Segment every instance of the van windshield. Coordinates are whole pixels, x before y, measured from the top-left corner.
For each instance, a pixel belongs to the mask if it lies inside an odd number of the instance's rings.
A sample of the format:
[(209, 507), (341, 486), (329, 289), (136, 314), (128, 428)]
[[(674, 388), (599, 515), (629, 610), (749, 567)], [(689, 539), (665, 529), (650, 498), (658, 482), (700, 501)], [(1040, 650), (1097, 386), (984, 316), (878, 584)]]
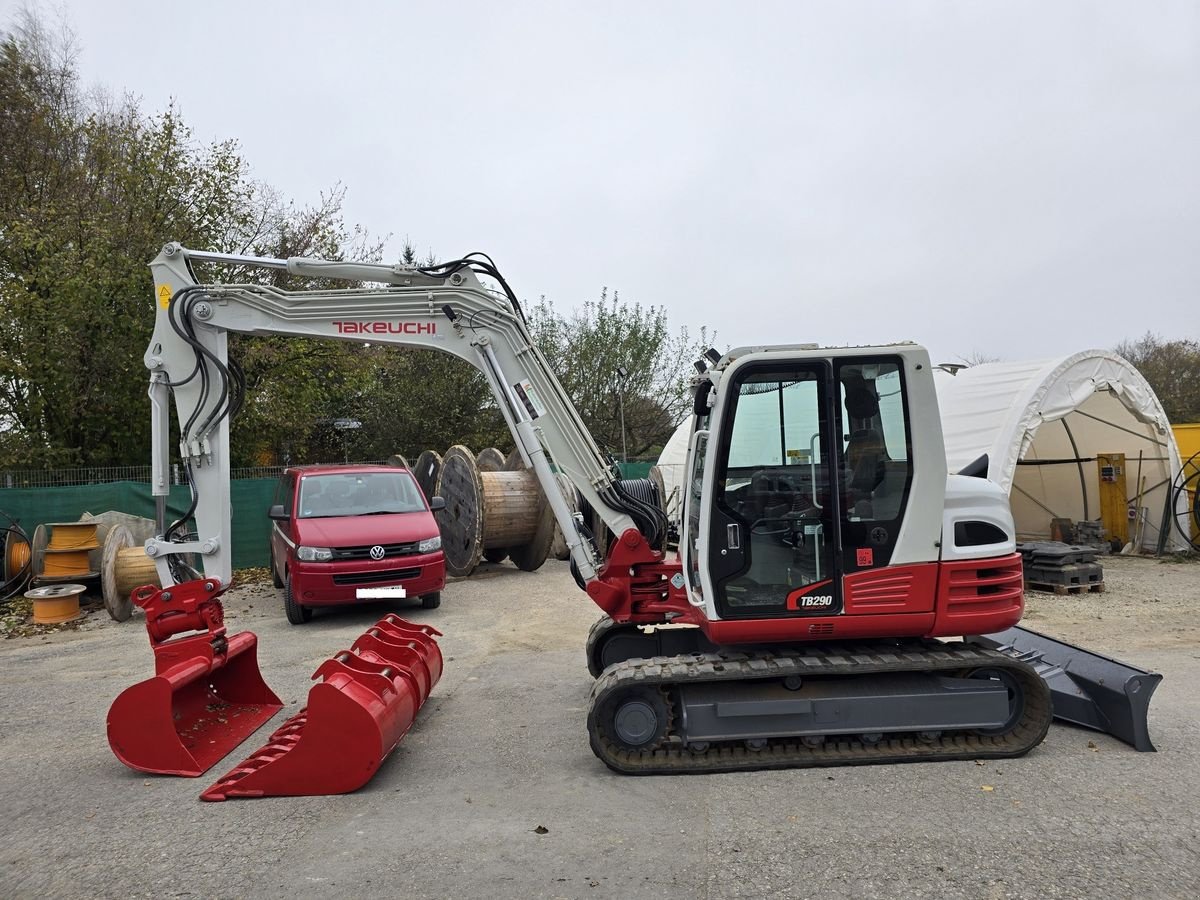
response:
[(297, 518), (337, 517), (425, 511), (426, 506), (420, 490), (409, 472), (399, 470), (394, 472), (335, 473), (303, 476), (301, 480)]

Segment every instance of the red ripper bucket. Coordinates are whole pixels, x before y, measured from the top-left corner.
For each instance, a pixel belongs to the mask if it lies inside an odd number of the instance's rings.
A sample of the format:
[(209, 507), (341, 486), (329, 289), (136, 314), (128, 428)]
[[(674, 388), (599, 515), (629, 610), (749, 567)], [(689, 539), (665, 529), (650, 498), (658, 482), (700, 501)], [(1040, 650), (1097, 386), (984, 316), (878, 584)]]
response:
[(155, 658), (155, 676), (125, 689), (111, 705), (107, 721), (108, 740), (115, 755), (130, 768), (149, 773), (200, 776), (281, 709), (283, 704), (264, 682), (257, 663), (257, 637), (249, 631), (227, 636), (219, 597), (225, 589), (217, 579), (200, 579), (160, 589), (150, 584), (134, 590), (132, 599), (146, 611), (146, 626)]
[(234, 797), (294, 796), (347, 793), (364, 785), (409, 730), (419, 709), (442, 674), (443, 658), (434, 637), (441, 633), (431, 627), (415, 625), (390, 614), (357, 639), (351, 650), (341, 652), (317, 668), (306, 706), (269, 737), (267, 743), (201, 794), (202, 800), (219, 801)]

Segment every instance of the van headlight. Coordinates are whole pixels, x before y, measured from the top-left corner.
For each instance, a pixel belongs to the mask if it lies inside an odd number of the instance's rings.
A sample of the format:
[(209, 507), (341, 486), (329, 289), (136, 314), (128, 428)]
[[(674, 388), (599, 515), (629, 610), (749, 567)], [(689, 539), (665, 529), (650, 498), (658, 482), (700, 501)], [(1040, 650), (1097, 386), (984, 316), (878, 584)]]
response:
[(430, 538), (424, 539), (419, 542), (418, 551), (421, 553), (428, 553), (440, 549), (442, 545), (441, 535)]
[(300, 545), (297, 549), (297, 557), (303, 561), (328, 561), (332, 559), (333, 554), (331, 548), (313, 547)]

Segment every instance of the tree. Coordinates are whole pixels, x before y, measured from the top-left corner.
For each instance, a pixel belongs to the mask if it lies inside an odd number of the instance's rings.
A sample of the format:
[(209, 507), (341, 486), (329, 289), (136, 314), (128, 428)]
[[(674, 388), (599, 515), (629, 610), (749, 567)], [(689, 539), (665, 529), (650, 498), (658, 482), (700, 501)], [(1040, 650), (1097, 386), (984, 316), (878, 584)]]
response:
[(143, 421), (129, 411), (144, 404), (145, 376), (139, 357), (153, 324), (147, 264), (166, 234), (212, 246), (245, 226), (253, 204), (244, 166), (231, 142), (191, 148), (190, 134), (173, 109), (147, 119), (130, 99), (116, 103), (101, 95), (85, 96), (79, 88), (70, 33), (53, 36), (30, 12), (22, 12), (15, 29), (0, 42), (0, 298), (0, 411), (23, 464), (70, 463), (117, 464), (145, 451), (148, 436)]
[[(625, 444), (631, 457), (639, 457), (663, 445), (691, 407), (688, 391), (691, 364), (710, 344), (703, 328), (697, 341), (684, 329), (671, 333), (664, 308), (627, 302), (604, 288), (598, 301), (590, 301), (567, 315), (560, 314), (544, 298), (530, 311), (529, 320), (533, 335), (600, 447), (618, 455)], [(621, 425), (622, 406), (624, 415), (624, 443)]]
[(1200, 422), (1200, 343), (1190, 339), (1167, 340), (1148, 332), (1139, 339), (1122, 341), (1113, 351), (1126, 359), (1140, 372), (1153, 389), (1171, 422), (1180, 423)]
[[(311, 254), (338, 258), (345, 252), (368, 257), (380, 249), (361, 229), (345, 227), (340, 214), (344, 190), (338, 185), (314, 207), (298, 208), (252, 178), (234, 140), (198, 146), (176, 109), (145, 117), (132, 99), (118, 100), (79, 88), (74, 41), (68, 29), (53, 34), (34, 14), (24, 10), (0, 39), (0, 436), (0, 465), (23, 467), (139, 464), (150, 457), (145, 413), (146, 372), (140, 360), (154, 324), (152, 290), (147, 265), (167, 238), (202, 248), (280, 256)], [(238, 338), (231, 342), (231, 356), (242, 359), (250, 384), (246, 416), (234, 433), (254, 439), (234, 442), (236, 463), (248, 462), (281, 432), (303, 444), (331, 401), (323, 381), (347, 384), (356, 391), (369, 370), (354, 347), (318, 348), (311, 342), (270, 343)]]

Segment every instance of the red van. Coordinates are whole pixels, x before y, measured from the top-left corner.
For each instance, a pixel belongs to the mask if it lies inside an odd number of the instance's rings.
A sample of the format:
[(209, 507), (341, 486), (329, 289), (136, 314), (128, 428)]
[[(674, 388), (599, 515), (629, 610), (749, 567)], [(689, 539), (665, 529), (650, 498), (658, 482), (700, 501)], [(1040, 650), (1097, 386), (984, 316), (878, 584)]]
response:
[(445, 564), (438, 527), (432, 512), (445, 507), (443, 499), (435, 496), (429, 504), (408, 468), (380, 466), (309, 466), (288, 468), (281, 477), (275, 500), (268, 513), (272, 523), (270, 542), (271, 571), (275, 586), (283, 588), (286, 616), (293, 625), (310, 621), (314, 607), (340, 605), (395, 596), (419, 597), (423, 608), (437, 608), (445, 581)]

